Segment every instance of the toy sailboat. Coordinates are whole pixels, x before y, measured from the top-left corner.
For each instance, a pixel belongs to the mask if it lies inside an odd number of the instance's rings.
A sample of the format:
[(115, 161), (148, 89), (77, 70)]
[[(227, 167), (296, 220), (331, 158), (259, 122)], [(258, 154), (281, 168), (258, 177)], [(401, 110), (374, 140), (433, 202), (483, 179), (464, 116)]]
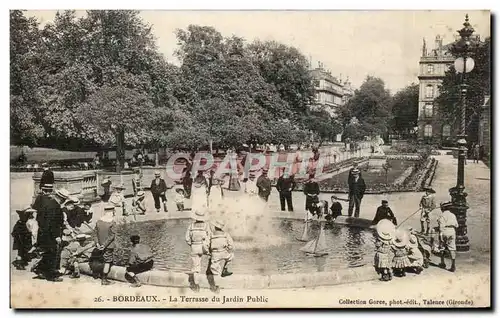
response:
[(310, 241), (303, 247), (300, 250), (304, 252), (309, 255), (313, 255), (315, 257), (319, 257), (324, 256), (328, 254), (327, 250), (325, 233), (324, 228), (324, 223), (326, 222), (320, 222), (320, 231), (318, 237)]
[(301, 241), (306, 242), (310, 240), (309, 235), (309, 223), (311, 222), (305, 222), (304, 225), (304, 229), (301, 238), (297, 238), (297, 240)]

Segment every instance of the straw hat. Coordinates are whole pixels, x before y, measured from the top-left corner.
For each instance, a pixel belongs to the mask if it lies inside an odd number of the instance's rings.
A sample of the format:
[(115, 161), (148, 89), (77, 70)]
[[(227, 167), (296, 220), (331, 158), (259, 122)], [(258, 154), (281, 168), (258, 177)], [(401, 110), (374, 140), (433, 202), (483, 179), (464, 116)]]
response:
[(155, 171), (154, 176), (155, 174), (155, 178), (157, 176), (161, 176), (161, 175), (160, 171)]
[(178, 194), (179, 193), (184, 195), (185, 193), (184, 189), (180, 188), (178, 188), (175, 190)]
[(393, 223), (386, 219), (382, 219), (384, 220), (379, 221), (376, 227), (377, 234), (380, 239), (388, 241), (392, 239), (394, 237), (395, 231), (395, 227)]
[(351, 173), (354, 174), (359, 174), (360, 172), (361, 171), (357, 168), (353, 168), (355, 169), (351, 170)]
[(81, 233), (82, 234), (77, 234), (75, 238), (77, 239), (75, 240), (85, 240), (91, 237), (90, 236), (90, 235), (85, 234)]
[(80, 199), (76, 196), (71, 196), (67, 199), (71, 202), (68, 203), (72, 203), (76, 205), (80, 204)]
[(42, 185), (41, 189), (44, 190), (53, 190), (53, 184), (46, 184)]
[(63, 188), (57, 190), (56, 189), (55, 194), (58, 196), (64, 199), (69, 199), (70, 195), (69, 191), (67, 189)]
[(137, 194), (138, 197), (142, 197), (145, 196), (145, 192), (141, 190), (142, 191), (138, 191)]
[(107, 203), (104, 207), (104, 211), (108, 211), (115, 210), (115, 206), (111, 203)]
[(417, 237), (413, 234), (410, 234), (409, 238), (409, 242), (408, 245), (413, 248), (417, 248), (418, 246), (418, 241)]
[(24, 214), (35, 213), (36, 211), (36, 210), (30, 207), (28, 207), (26, 208), (21, 210), (17, 210), (15, 211), (19, 214)]
[(427, 187), (423, 189), (425, 190), (425, 191), (430, 193), (434, 193), (433, 194), (437, 192), (432, 188), (431, 187)]
[(193, 219), (197, 221), (205, 221), (206, 217), (205, 219), (205, 213), (202, 211), (195, 211), (195, 213), (193, 215)]
[(116, 189), (122, 189), (122, 190), (126, 189), (124, 185), (121, 183), (120, 184), (113, 187)]
[(395, 236), (392, 242), (396, 247), (405, 247), (407, 244), (408, 246), (409, 238), (408, 234), (404, 231), (400, 230), (396, 230)]
[(220, 229), (223, 229), (225, 226), (225, 222), (223, 220), (217, 219), (218, 220), (214, 220), (212, 223), (214, 226)]

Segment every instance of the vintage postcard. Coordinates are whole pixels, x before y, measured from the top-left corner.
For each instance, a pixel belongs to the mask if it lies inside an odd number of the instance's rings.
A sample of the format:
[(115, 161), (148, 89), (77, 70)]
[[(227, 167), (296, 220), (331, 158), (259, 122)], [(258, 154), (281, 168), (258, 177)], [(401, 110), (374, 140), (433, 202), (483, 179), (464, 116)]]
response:
[(491, 307), (491, 82), (490, 11), (133, 11), (126, 10), (48, 11), (10, 10), (10, 276), (11, 308), (471, 308)]

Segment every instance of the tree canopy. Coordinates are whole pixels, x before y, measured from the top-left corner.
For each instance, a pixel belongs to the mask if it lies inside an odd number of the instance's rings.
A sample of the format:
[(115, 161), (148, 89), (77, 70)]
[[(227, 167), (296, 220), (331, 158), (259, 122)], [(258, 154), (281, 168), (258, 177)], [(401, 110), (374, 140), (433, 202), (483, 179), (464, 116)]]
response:
[(393, 118), (391, 124), (392, 129), (396, 132), (402, 134), (406, 135), (417, 125), (418, 115), (419, 84), (412, 84), (397, 92), (393, 97), (392, 108), (392, 112)]

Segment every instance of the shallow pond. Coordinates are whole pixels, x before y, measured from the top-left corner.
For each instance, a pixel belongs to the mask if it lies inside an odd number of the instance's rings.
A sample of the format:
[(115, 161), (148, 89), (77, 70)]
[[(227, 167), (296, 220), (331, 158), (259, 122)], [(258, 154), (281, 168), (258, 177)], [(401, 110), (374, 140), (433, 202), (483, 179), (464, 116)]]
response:
[[(374, 251), (374, 235), (371, 231), (358, 228), (333, 225), (325, 229), (326, 242), (328, 255), (321, 257), (308, 256), (299, 249), (307, 243), (298, 240), (302, 235), (304, 227), (304, 221), (280, 220), (273, 220), (274, 235), (279, 239), (279, 243), (270, 242), (266, 245), (235, 241), (236, 248), (233, 263), (231, 267), (232, 271), (238, 274), (275, 274), (332, 271), (344, 268), (367, 266), (372, 266)], [(188, 271), (190, 265), (189, 248), (184, 239), (186, 230), (191, 220), (187, 219), (179, 220), (161, 220), (121, 225), (118, 240), (120, 248), (116, 249), (115, 258), (117, 265), (124, 265), (128, 258), (129, 236), (133, 234), (140, 234), (142, 242), (150, 245), (155, 255), (155, 269), (182, 272)], [(319, 234), (319, 224), (315, 221), (310, 227), (309, 234), (312, 239)], [(204, 256), (202, 262), (202, 271), (207, 267), (208, 257)]]

